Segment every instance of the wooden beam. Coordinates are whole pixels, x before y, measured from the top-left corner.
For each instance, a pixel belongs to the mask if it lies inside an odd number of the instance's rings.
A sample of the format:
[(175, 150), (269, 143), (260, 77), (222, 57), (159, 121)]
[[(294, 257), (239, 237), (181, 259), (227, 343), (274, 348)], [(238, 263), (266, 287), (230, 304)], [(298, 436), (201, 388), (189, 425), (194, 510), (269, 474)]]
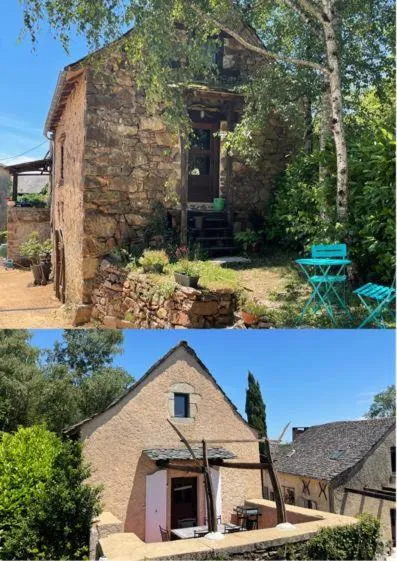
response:
[(168, 464), (160, 466), (160, 467), (168, 469), (171, 469), (179, 471), (197, 473), (203, 473), (204, 470), (203, 467), (193, 466), (183, 466), (181, 465), (168, 463)]
[(18, 174), (16, 173), (15, 172), (13, 176), (12, 191), (12, 200), (15, 202), (17, 202), (18, 192)]
[[(263, 438), (259, 439), (226, 439), (218, 438), (220, 439), (212, 440), (206, 440), (207, 445), (208, 444), (222, 443), (258, 443), (263, 442), (267, 439)], [(201, 442), (201, 440), (191, 440), (189, 441), (193, 444), (197, 444)]]
[[(232, 225), (233, 217), (233, 205), (232, 180), (232, 159), (229, 153), (228, 149), (225, 158), (225, 186), (227, 205), (227, 209), (228, 221), (230, 225)], [(226, 111), (227, 117), (227, 128), (228, 132), (233, 130), (234, 125), (233, 120), (232, 104), (228, 102)]]
[(394, 502), (395, 501), (395, 497), (388, 494), (385, 494), (379, 491), (375, 492), (376, 491), (372, 491), (357, 489), (349, 488), (345, 488), (345, 491), (349, 493), (358, 494), (364, 496), (375, 498), (383, 500), (386, 500)]
[(235, 462), (222, 462), (221, 467), (239, 469), (268, 469), (269, 465), (266, 461), (266, 463), (255, 463)]
[(188, 213), (187, 209), (188, 197), (188, 152), (185, 139), (181, 134), (180, 141), (181, 163), (181, 188), (180, 193), (181, 215), (181, 245), (187, 245)]

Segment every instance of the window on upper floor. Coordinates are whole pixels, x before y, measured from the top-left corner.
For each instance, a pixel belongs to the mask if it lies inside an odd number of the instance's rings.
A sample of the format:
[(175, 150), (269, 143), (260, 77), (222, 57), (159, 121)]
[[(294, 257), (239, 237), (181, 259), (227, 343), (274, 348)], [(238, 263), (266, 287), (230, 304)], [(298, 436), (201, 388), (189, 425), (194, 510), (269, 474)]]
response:
[(174, 417), (186, 418), (190, 416), (189, 398), (189, 394), (185, 393), (174, 393)]
[(392, 473), (395, 474), (396, 472), (396, 447), (394, 446), (390, 448), (391, 460), (391, 465)]

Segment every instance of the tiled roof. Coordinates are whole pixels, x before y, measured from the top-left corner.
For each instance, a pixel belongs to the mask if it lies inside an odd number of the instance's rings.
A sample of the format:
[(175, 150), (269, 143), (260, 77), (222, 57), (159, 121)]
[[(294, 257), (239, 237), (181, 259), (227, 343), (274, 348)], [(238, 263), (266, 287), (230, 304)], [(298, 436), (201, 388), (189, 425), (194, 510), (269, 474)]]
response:
[[(152, 448), (143, 450), (144, 453), (151, 459), (155, 461), (160, 460), (188, 460), (193, 458), (187, 448)], [(207, 453), (208, 459), (230, 459), (235, 458), (235, 454), (223, 448), (208, 448)], [(202, 459), (202, 448), (193, 448), (194, 453), (198, 459)]]
[(277, 451), (272, 452), (275, 467), (277, 471), (329, 481), (333, 480), (365, 458), (376, 444), (395, 426), (395, 418), (382, 418), (365, 420), (334, 422), (310, 427), (298, 436), (291, 444), (279, 446)]

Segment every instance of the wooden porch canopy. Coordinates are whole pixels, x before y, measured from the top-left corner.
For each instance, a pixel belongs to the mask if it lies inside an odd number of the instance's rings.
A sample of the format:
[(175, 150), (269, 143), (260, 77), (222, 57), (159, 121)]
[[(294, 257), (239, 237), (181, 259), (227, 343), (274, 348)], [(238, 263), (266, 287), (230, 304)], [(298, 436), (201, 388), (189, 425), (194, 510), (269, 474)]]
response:
[(18, 188), (18, 176), (34, 176), (43, 175), (48, 176), (50, 175), (52, 159), (47, 157), (43, 159), (15, 164), (5, 167), (5, 168), (13, 177), (13, 184), (12, 197), (13, 201), (17, 202)]

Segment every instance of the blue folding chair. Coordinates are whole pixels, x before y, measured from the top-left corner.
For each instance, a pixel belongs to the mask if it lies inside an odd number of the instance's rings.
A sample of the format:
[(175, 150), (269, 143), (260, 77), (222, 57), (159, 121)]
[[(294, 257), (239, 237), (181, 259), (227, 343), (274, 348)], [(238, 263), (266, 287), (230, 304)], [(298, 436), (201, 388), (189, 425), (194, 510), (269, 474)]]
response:
[(370, 322), (373, 321), (379, 328), (386, 328), (383, 317), (386, 312), (392, 312), (391, 306), (396, 297), (396, 291), (394, 287), (395, 281), (394, 279), (392, 287), (388, 287), (372, 283), (368, 283), (353, 291), (359, 298), (362, 303), (369, 313), (362, 323), (360, 324), (358, 328), (362, 328)]
[[(322, 306), (331, 318), (333, 323), (336, 324), (336, 319), (332, 307), (332, 299), (351, 316), (350, 311), (345, 302), (345, 292), (342, 297), (337, 287), (343, 286), (345, 290), (347, 277), (346, 272), (346, 268), (351, 262), (347, 257), (347, 248), (346, 244), (334, 244), (330, 245), (313, 245), (311, 251), (311, 258), (305, 258), (296, 260), (304, 272), (308, 281), (312, 287), (313, 291), (302, 312), (299, 318), (301, 320), (311, 305), (316, 312)], [(318, 269), (314, 275), (311, 271), (313, 269)]]

